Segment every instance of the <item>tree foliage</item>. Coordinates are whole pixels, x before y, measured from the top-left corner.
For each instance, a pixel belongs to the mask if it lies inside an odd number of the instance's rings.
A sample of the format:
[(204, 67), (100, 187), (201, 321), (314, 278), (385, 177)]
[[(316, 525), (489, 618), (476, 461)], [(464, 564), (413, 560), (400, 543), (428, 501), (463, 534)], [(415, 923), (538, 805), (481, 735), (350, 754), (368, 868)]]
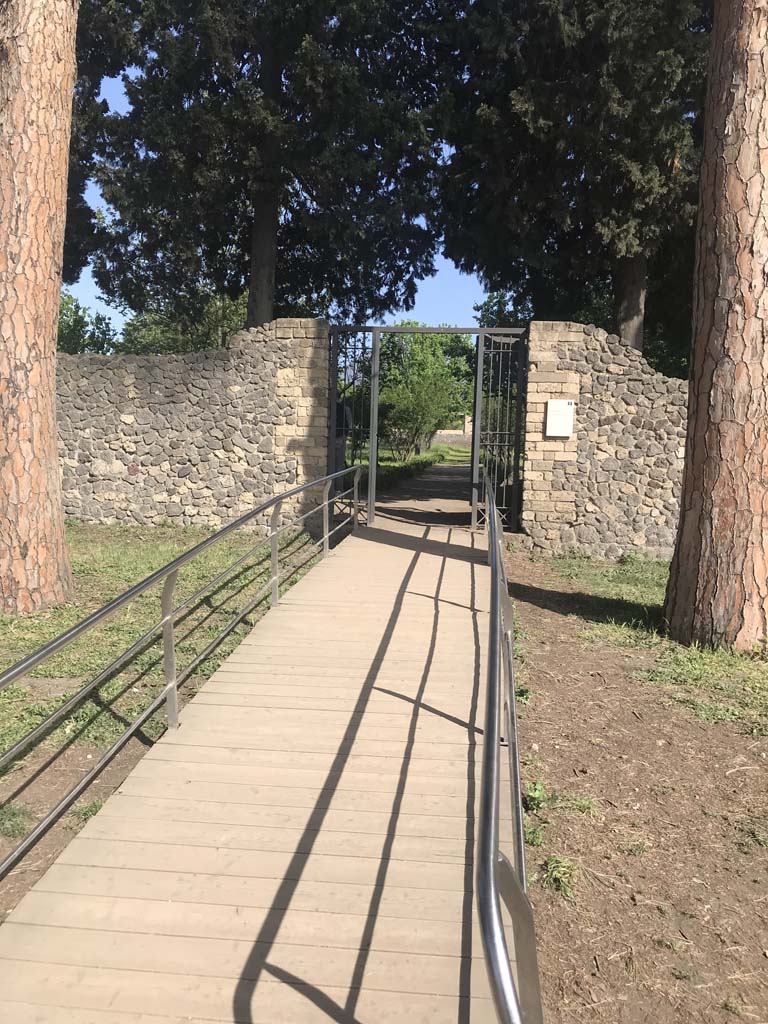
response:
[[(305, 0), (198, 0), (194, 5), (162, 0), (146, 0), (141, 4), (131, 76), (122, 76), (130, 104), (129, 113), (104, 118), (104, 153), (95, 176), (114, 215), (103, 228), (94, 273), (104, 291), (139, 312), (149, 306), (189, 310), (204, 303), (211, 292), (237, 297), (249, 286), (255, 244), (277, 246), (276, 313), (363, 313), (374, 316), (412, 304), (417, 280), (433, 271), (434, 232), (429, 226), (435, 198), (438, 141), (425, 120), (436, 95), (436, 76), (430, 69), (427, 3), (382, 4), (379, 0), (347, 0), (337, 4)], [(264, 242), (263, 196), (274, 189), (279, 204), (276, 238)]]
[(131, 62), (135, 44), (135, 16), (140, 8), (140, 0), (80, 0), (76, 42), (77, 70), (73, 108), (73, 120), (69, 154), (68, 188), (63, 277), (66, 284), (74, 284), (100, 244), (101, 216), (86, 199), (86, 189), (96, 170), (99, 151), (104, 142), (104, 133), (109, 106), (100, 96), (104, 80), (117, 75)]
[(691, 225), (695, 209), (702, 95), (710, 0), (550, 0), (546, 3), (511, 0), (497, 5), (472, 5), (456, 26), (456, 72), (446, 113), (447, 138), (452, 147), (443, 184), (443, 221), (447, 253), (465, 271), (478, 272), (493, 290), (510, 290), (516, 306), (544, 319), (572, 318), (594, 287), (603, 305), (621, 261), (639, 257), (652, 259)]
[(383, 334), (381, 350), (381, 379), (379, 420), (382, 435), (399, 460), (406, 460), (416, 451), (429, 445), (437, 430), (468, 410), (471, 399), (471, 360), (473, 352), (470, 341), (459, 335), (421, 334), (414, 330), (414, 334)]
[(85, 353), (108, 354), (114, 351), (118, 337), (109, 318), (99, 313), (93, 313), (66, 290), (62, 292), (59, 314), (57, 347), (59, 351), (72, 354)]
[(178, 353), (223, 348), (229, 336), (244, 326), (246, 315), (246, 296), (233, 300), (225, 296), (211, 296), (196, 315), (190, 316), (179, 315), (171, 309), (151, 310), (137, 315), (125, 322), (121, 338), (115, 346), (115, 350), (120, 353)]

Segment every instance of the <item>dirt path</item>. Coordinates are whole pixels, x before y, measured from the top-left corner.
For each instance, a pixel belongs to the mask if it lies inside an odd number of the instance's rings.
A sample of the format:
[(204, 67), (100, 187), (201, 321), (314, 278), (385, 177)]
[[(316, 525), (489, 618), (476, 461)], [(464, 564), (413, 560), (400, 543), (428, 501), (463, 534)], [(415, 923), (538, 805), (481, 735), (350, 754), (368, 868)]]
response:
[[(529, 821), (539, 847), (528, 846), (529, 875), (537, 875), (530, 892), (536, 915), (547, 1024), (581, 1021), (678, 1023), (734, 1021), (768, 1022), (768, 850), (764, 845), (768, 820), (768, 739), (752, 739), (731, 723), (707, 724), (673, 701), (661, 686), (635, 680), (634, 672), (653, 663), (654, 650), (628, 650), (584, 640), (585, 612), (592, 618), (591, 600), (559, 577), (551, 565), (514, 552), (508, 567), (525, 654), (522, 684), (530, 690), (530, 703), (520, 711), (524, 778), (534, 795)], [(572, 898), (545, 886), (545, 862), (554, 856), (576, 865)]]

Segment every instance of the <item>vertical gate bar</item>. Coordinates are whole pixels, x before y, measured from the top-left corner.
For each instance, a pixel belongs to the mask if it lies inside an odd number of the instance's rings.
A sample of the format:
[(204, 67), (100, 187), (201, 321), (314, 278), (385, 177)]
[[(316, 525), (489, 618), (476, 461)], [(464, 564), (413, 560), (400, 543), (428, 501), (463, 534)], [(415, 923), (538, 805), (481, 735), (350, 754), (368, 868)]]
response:
[[(352, 384), (352, 463), (358, 458), (357, 453), (357, 444), (361, 442), (360, 430), (361, 429), (359, 421), (363, 418), (357, 416), (357, 404), (361, 400), (360, 396), (361, 392), (359, 383), (357, 379), (357, 335), (356, 333), (349, 336), (349, 343), (352, 347), (351, 355), (352, 363), (352, 372), (350, 380)], [(350, 353), (347, 348), (347, 367), (349, 364)]]
[(503, 470), (500, 457), (500, 431), (501, 397), (501, 377), (503, 370), (503, 360), (501, 348), (497, 348), (496, 355), (496, 376), (494, 384), (495, 394), (496, 399), (495, 406), (495, 426), (494, 435), (496, 447), (495, 473), (494, 488), (494, 498), (497, 503), (500, 489), (500, 481)]
[(484, 360), (484, 333), (479, 332), (477, 338), (476, 353), (475, 383), (473, 409), (472, 456), (471, 467), (471, 529), (476, 531), (478, 522), (478, 510), (480, 483), (480, 446)]
[(378, 450), (378, 415), (379, 393), (380, 355), (380, 328), (374, 328), (372, 334), (371, 406), (370, 415), (368, 501), (368, 525), (374, 525), (376, 512), (376, 485)]
[[(352, 462), (356, 462), (362, 447), (362, 404), (364, 400), (362, 396), (362, 373), (357, 380), (357, 371), (359, 363), (359, 343), (356, 331), (348, 337), (351, 348), (352, 371), (350, 376), (352, 391), (352, 449), (351, 454)], [(347, 366), (349, 363), (350, 353), (347, 349)], [(359, 405), (359, 416), (356, 410)]]
[(328, 449), (327, 472), (331, 474), (344, 467), (337, 466), (338, 432), (337, 406), (338, 402), (338, 373), (339, 351), (338, 332), (331, 327), (330, 336), (329, 373), (329, 399), (328, 416), (329, 420), (328, 439)]
[(174, 604), (174, 592), (179, 570), (170, 573), (166, 578), (161, 597), (161, 611), (163, 619), (162, 631), (163, 639), (163, 662), (166, 702), (166, 711), (169, 729), (179, 729), (179, 717), (178, 694), (175, 651)]
[[(496, 494), (496, 481), (497, 465), (495, 439), (492, 429), (494, 408), (493, 400), (495, 391), (494, 383), (495, 363), (495, 352), (492, 341), (487, 370), (488, 374), (487, 387), (485, 392), (486, 404), (486, 443), (487, 447), (486, 454), (486, 486), (491, 488), (495, 502)], [(486, 521), (486, 530), (488, 526)]]
[(513, 482), (512, 489), (512, 520), (511, 527), (515, 530), (520, 530), (520, 518), (522, 507), (522, 481), (521, 470), (523, 426), (525, 403), (527, 360), (528, 351), (527, 333), (518, 337), (516, 342), (517, 360), (517, 384), (515, 400), (515, 418)]
[[(510, 470), (515, 473), (510, 461), (510, 452), (513, 446), (511, 442), (512, 430), (510, 426), (510, 418), (512, 410), (512, 399), (513, 395), (512, 388), (513, 368), (512, 359), (515, 351), (513, 341), (509, 338), (505, 338), (505, 370), (506, 386), (505, 409), (504, 438), (504, 463), (505, 467), (504, 476), (503, 501), (504, 509), (503, 519), (508, 528), (511, 526), (510, 505), (508, 498), (510, 491)], [(514, 501), (514, 492), (512, 487), (512, 493)]]
[(277, 605), (279, 598), (279, 559), (278, 534), (280, 515), (282, 505), (282, 501), (278, 501), (274, 507), (270, 517), (270, 542), (271, 556), (270, 560), (271, 568), (271, 606)]

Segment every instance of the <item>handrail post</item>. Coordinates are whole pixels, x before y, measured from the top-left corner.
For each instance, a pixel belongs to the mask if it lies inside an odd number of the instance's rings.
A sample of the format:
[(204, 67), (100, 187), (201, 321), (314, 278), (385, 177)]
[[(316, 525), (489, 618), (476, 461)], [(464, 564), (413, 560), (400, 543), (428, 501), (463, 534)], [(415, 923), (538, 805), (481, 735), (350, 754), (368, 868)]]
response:
[(471, 530), (476, 531), (478, 524), (478, 517), (482, 479), (484, 475), (484, 469), (480, 463), (482, 405), (485, 351), (485, 332), (479, 331), (477, 336), (476, 353), (475, 385), (474, 390), (471, 468)]
[(271, 557), (270, 561), (271, 569), (271, 596), (270, 600), (271, 606), (277, 605), (279, 598), (279, 558), (278, 535), (280, 516), (282, 505), (282, 501), (278, 501), (273, 508), (270, 518), (270, 539)]
[(335, 481), (330, 480), (324, 485), (323, 494), (323, 557), (326, 557), (330, 551), (330, 541), (329, 537), (330, 531), (330, 502), (331, 504), (330, 492), (331, 486)]
[(380, 328), (374, 328), (372, 334), (372, 354), (370, 392), (371, 396), (370, 404), (369, 449), (368, 484), (368, 499), (367, 522), (370, 526), (374, 525), (376, 516), (377, 465), (378, 455), (378, 420), (380, 376)]
[(359, 487), (362, 471), (361, 467), (357, 467), (354, 472), (353, 483), (353, 532), (357, 531), (359, 527)]
[(486, 510), (484, 534), (487, 542), (487, 565), (492, 566), (496, 554), (493, 549), (495, 542), (493, 538), (495, 534), (495, 530), (491, 531), (489, 521), (491, 515), (496, 516), (495, 506), (491, 506), (490, 501), (486, 505)]
[(166, 711), (169, 729), (179, 729), (179, 709), (175, 652), (174, 605), (174, 593), (178, 575), (178, 570), (172, 572), (166, 577), (161, 598), (161, 608), (163, 619), (162, 631), (163, 635), (163, 662), (166, 700)]

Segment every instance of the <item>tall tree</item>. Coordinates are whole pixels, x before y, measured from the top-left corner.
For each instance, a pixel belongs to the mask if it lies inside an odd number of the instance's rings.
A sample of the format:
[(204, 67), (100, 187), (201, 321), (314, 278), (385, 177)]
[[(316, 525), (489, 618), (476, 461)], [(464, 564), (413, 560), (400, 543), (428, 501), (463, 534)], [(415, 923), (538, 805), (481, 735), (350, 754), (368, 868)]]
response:
[(724, 645), (747, 651), (768, 645), (768, 287), (765, 270), (768, 259), (768, 186), (765, 173), (765, 140), (768, 130), (768, 9), (765, 0), (717, 0), (708, 77), (705, 136), (700, 189), (694, 305), (694, 338), (689, 393), (688, 428), (679, 532), (666, 595), (666, 615), (671, 636), (685, 644)]
[(69, 284), (75, 283), (99, 245), (100, 217), (86, 196), (86, 190), (94, 175), (109, 108), (108, 102), (100, 97), (104, 79), (116, 76), (132, 61), (135, 45), (136, 17), (140, 9), (141, 0), (80, 0), (76, 40), (77, 72), (74, 98), (68, 180), (67, 211), (64, 251), (63, 280)]
[(166, 0), (144, 0), (141, 10), (135, 69), (123, 78), (131, 110), (108, 120), (109, 145), (96, 177), (104, 195), (115, 211), (94, 269), (103, 290), (135, 310), (175, 307), (187, 314), (214, 292), (235, 297), (248, 290), (248, 323), (268, 321), (275, 314), (308, 311), (374, 315), (412, 304), (417, 281), (433, 271), (434, 231), (429, 227), (435, 198), (438, 141), (426, 118), (438, 92), (432, 62), (431, 0), (410, 0), (394, 5), (375, 0), (229, 0), (200, 0), (192, 5)]
[(7, 0), (0, 8), (0, 137), (4, 140), (0, 150), (0, 608), (7, 612), (26, 613), (63, 601), (72, 585), (64, 538), (55, 416), (55, 357), (66, 204), (68, 150), (75, 69), (75, 36), (78, 0)]
[(648, 263), (678, 225), (693, 221), (697, 164), (696, 132), (706, 48), (707, 0), (506, 0), (492, 5), (469, 4), (455, 26), (456, 69), (447, 115), (450, 150), (443, 186), (446, 251), (464, 270), (479, 272), (491, 289), (513, 289), (519, 306), (531, 303), (536, 316), (547, 318), (565, 296), (575, 306), (583, 305), (583, 294), (590, 282), (603, 281), (612, 292), (616, 330), (629, 345), (641, 348)]

